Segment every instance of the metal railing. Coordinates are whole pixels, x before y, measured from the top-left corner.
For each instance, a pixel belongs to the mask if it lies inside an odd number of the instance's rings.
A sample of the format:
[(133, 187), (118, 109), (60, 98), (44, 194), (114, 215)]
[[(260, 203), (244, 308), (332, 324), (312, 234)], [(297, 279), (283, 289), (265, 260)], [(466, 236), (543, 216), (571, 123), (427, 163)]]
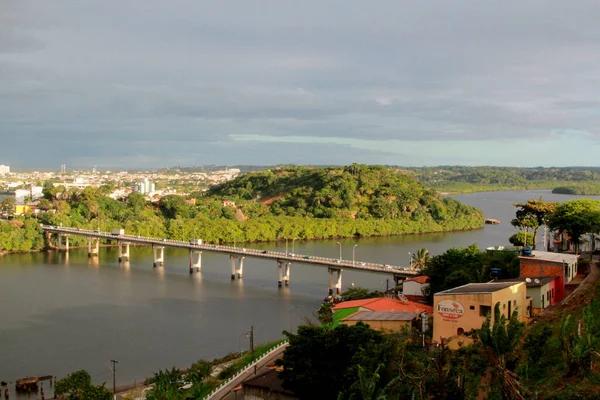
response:
[(204, 398), (202, 400), (210, 400), (214, 398), (222, 389), (228, 385), (234, 380), (244, 373), (251, 369), (267, 357), (282, 348), (288, 345), (290, 341), (286, 340), (285, 341), (271, 349), (262, 355), (256, 360), (252, 362), (238, 372), (227, 380), (222, 383)]

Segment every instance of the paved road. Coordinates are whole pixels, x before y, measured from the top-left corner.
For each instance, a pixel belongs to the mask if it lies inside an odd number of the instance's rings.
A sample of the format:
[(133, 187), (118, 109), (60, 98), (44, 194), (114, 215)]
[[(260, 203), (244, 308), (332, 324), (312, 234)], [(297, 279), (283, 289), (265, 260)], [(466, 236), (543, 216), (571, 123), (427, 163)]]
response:
[(336, 269), (348, 269), (367, 272), (391, 274), (398, 277), (409, 278), (419, 275), (419, 271), (403, 266), (323, 257), (285, 252), (270, 251), (239, 247), (204, 243), (197, 244), (186, 241), (175, 240), (163, 238), (155, 238), (125, 234), (114, 235), (110, 232), (103, 232), (99, 230), (89, 230), (77, 228), (52, 226), (40, 224), (43, 230), (50, 233), (72, 235), (118, 241), (124, 243), (150, 245), (160, 247), (180, 248), (195, 251), (204, 251), (220, 253), (238, 257), (251, 257), (263, 259), (270, 259), (277, 261), (314, 265)]
[[(237, 394), (231, 391), (243, 383), (242, 382), (254, 376), (255, 377), (254, 368), (251, 368), (240, 375), (221, 390), (220, 393), (211, 400), (239, 400), (243, 399), (243, 395), (240, 390)], [(280, 358), (282, 354), (287, 346), (284, 346), (259, 362), (256, 369), (256, 375), (269, 370), (265, 367), (272, 364), (276, 359)]]

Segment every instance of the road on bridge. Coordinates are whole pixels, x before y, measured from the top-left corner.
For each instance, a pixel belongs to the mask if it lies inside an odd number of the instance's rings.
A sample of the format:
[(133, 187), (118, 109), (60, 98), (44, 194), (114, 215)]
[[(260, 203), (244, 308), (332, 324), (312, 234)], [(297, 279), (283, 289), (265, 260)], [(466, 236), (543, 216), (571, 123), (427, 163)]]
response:
[(47, 232), (59, 234), (76, 235), (86, 237), (120, 241), (124, 243), (132, 243), (164, 247), (179, 248), (195, 251), (207, 251), (237, 256), (258, 258), (329, 267), (335, 269), (348, 269), (366, 272), (370, 272), (392, 274), (396, 277), (408, 278), (418, 275), (419, 272), (408, 267), (366, 262), (359, 262), (352, 260), (347, 260), (305, 255), (238, 247), (212, 244), (193, 244), (189, 242), (162, 238), (154, 238), (126, 234), (116, 235), (98, 230), (87, 230), (76, 228), (49, 226), (41, 224), (42, 229)]

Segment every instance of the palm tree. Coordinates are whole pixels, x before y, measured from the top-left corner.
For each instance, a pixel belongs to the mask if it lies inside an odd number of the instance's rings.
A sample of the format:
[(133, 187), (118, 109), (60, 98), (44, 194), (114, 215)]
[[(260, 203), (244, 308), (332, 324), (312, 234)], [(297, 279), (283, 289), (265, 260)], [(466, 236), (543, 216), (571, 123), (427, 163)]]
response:
[(425, 268), (428, 261), (429, 261), (430, 257), (428, 250), (424, 248), (420, 248), (414, 255), (413, 261), (411, 265), (411, 269), (421, 269)]

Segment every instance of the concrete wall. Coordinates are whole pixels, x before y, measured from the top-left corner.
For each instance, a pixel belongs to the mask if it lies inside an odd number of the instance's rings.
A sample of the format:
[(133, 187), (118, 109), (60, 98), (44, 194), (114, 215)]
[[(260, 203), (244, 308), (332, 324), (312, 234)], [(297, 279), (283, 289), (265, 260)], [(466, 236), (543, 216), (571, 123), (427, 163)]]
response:
[[(486, 317), (487, 312), (491, 312), (493, 324), (493, 309), (497, 301), (501, 303), (500, 310), (508, 319), (508, 313), (517, 309), (522, 322), (527, 319), (526, 287), (524, 283), (516, 283), (507, 288), (491, 293), (439, 294), (434, 295), (433, 328), (433, 340), (439, 343), (442, 338), (450, 339), (460, 335), (461, 331), (466, 333), (474, 329), (480, 329)], [(462, 309), (462, 314), (452, 312), (448, 313), (440, 312), (445, 304), (457, 304), (456, 310)]]
[(529, 277), (531, 278), (552, 276), (563, 277), (565, 284), (570, 282), (575, 276), (577, 272), (577, 262), (572, 262), (569, 264), (557, 263), (553, 263), (545, 261), (528, 259), (520, 259), (520, 277), (525, 278)]
[(424, 296), (422, 289), (429, 286), (429, 284), (423, 284), (413, 281), (405, 281), (403, 284), (403, 288), (402, 293), (405, 295), (420, 296)]

